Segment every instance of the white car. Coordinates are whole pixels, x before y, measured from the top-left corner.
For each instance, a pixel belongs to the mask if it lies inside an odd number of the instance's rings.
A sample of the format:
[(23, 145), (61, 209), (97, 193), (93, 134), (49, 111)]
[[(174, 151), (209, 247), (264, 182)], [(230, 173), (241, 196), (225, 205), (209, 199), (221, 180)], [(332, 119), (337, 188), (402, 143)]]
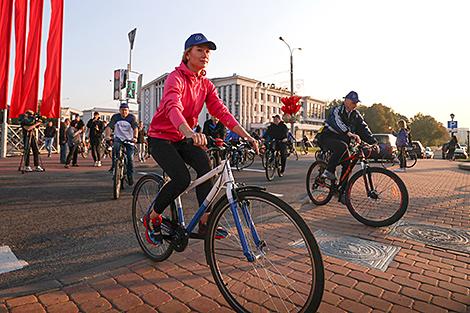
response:
[(468, 157), (467, 151), (466, 151), (465, 147), (462, 147), (462, 145), (457, 145), (457, 146), (454, 153), (454, 158), (457, 159), (467, 159)]
[(428, 159), (433, 159), (434, 157), (434, 153), (430, 147), (426, 147), (425, 150), (425, 158)]

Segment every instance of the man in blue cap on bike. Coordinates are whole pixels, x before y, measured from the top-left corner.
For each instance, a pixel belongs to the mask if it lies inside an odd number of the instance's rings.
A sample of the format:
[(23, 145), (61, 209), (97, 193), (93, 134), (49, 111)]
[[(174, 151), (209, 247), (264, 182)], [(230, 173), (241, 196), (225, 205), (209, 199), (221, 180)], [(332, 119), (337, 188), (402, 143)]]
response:
[(114, 169), (116, 157), (121, 145), (124, 145), (126, 149), (127, 161), (127, 173), (129, 185), (133, 185), (133, 165), (134, 145), (137, 141), (138, 135), (138, 125), (135, 116), (129, 113), (129, 107), (127, 103), (124, 102), (120, 104), (119, 113), (114, 114), (105, 130), (106, 134), (106, 139), (110, 140), (112, 130), (114, 131), (113, 140), (112, 166), (110, 172)]
[[(323, 150), (331, 152), (331, 156), (328, 161), (327, 168), (321, 176), (331, 180), (336, 180), (335, 171), (336, 167), (341, 160), (349, 157), (349, 152), (348, 147), (352, 138), (357, 143), (361, 143), (361, 139), (369, 144), (373, 145), (378, 153), (377, 140), (373, 137), (371, 131), (361, 115), (356, 109), (359, 102), (358, 94), (354, 91), (350, 91), (346, 96), (342, 104), (333, 108), (325, 121), (325, 125), (318, 137), (319, 143)], [(343, 174), (349, 163), (349, 161), (343, 163)]]

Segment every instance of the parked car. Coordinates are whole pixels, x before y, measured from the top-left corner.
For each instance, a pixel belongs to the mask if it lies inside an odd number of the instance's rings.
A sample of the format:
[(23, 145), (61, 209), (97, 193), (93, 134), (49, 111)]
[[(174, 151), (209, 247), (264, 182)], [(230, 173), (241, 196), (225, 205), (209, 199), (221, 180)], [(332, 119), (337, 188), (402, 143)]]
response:
[(425, 150), (423, 146), (420, 141), (412, 141), (412, 152), (414, 152), (417, 156), (419, 158), (424, 158), (425, 156)]
[(373, 134), (373, 136), (378, 142), (378, 144), (380, 148), (380, 155), (376, 158), (377, 157), (373, 157), (376, 159), (380, 158), (387, 159), (392, 159), (397, 149), (396, 146), (396, 138), (394, 135), (390, 134)]
[(465, 148), (458, 144), (455, 150), (454, 154), (454, 158), (457, 159), (467, 159), (468, 157), (468, 156), (467, 152)]
[(434, 153), (430, 147), (426, 147), (425, 150), (425, 158), (428, 159), (433, 159), (434, 157)]

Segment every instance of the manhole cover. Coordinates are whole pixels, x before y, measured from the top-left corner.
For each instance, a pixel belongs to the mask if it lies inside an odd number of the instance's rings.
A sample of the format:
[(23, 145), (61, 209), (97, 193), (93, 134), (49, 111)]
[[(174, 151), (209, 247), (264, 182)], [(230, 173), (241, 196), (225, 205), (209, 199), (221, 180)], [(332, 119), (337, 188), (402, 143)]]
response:
[(328, 233), (322, 230), (317, 230), (314, 235), (320, 247), (322, 253), (326, 255), (346, 260), (366, 267), (370, 267), (385, 271), (395, 255), (397, 254), (400, 248), (372, 241), (349, 236), (342, 236)]
[(468, 253), (470, 252), (470, 231), (468, 231), (456, 228), (447, 228), (434, 225), (413, 223), (411, 222), (401, 221), (395, 225), (390, 232), (389, 235), (413, 240), (441, 248), (453, 250)]

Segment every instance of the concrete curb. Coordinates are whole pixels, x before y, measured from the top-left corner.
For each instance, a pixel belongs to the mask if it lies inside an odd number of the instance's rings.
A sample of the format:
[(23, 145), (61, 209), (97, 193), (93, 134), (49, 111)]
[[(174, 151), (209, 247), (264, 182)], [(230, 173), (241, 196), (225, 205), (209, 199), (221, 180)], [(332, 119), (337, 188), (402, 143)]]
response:
[(458, 166), (461, 169), (466, 170), (470, 170), (470, 162), (461, 162), (463, 163), (459, 163)]
[(55, 289), (58, 289), (94, 278), (105, 275), (110, 272), (124, 266), (146, 259), (144, 255), (139, 253), (137, 253), (119, 259), (119, 260), (99, 265), (83, 271), (52, 280), (42, 281), (23, 286), (13, 287), (8, 289), (0, 290), (0, 299), (4, 300), (30, 294), (35, 294)]

